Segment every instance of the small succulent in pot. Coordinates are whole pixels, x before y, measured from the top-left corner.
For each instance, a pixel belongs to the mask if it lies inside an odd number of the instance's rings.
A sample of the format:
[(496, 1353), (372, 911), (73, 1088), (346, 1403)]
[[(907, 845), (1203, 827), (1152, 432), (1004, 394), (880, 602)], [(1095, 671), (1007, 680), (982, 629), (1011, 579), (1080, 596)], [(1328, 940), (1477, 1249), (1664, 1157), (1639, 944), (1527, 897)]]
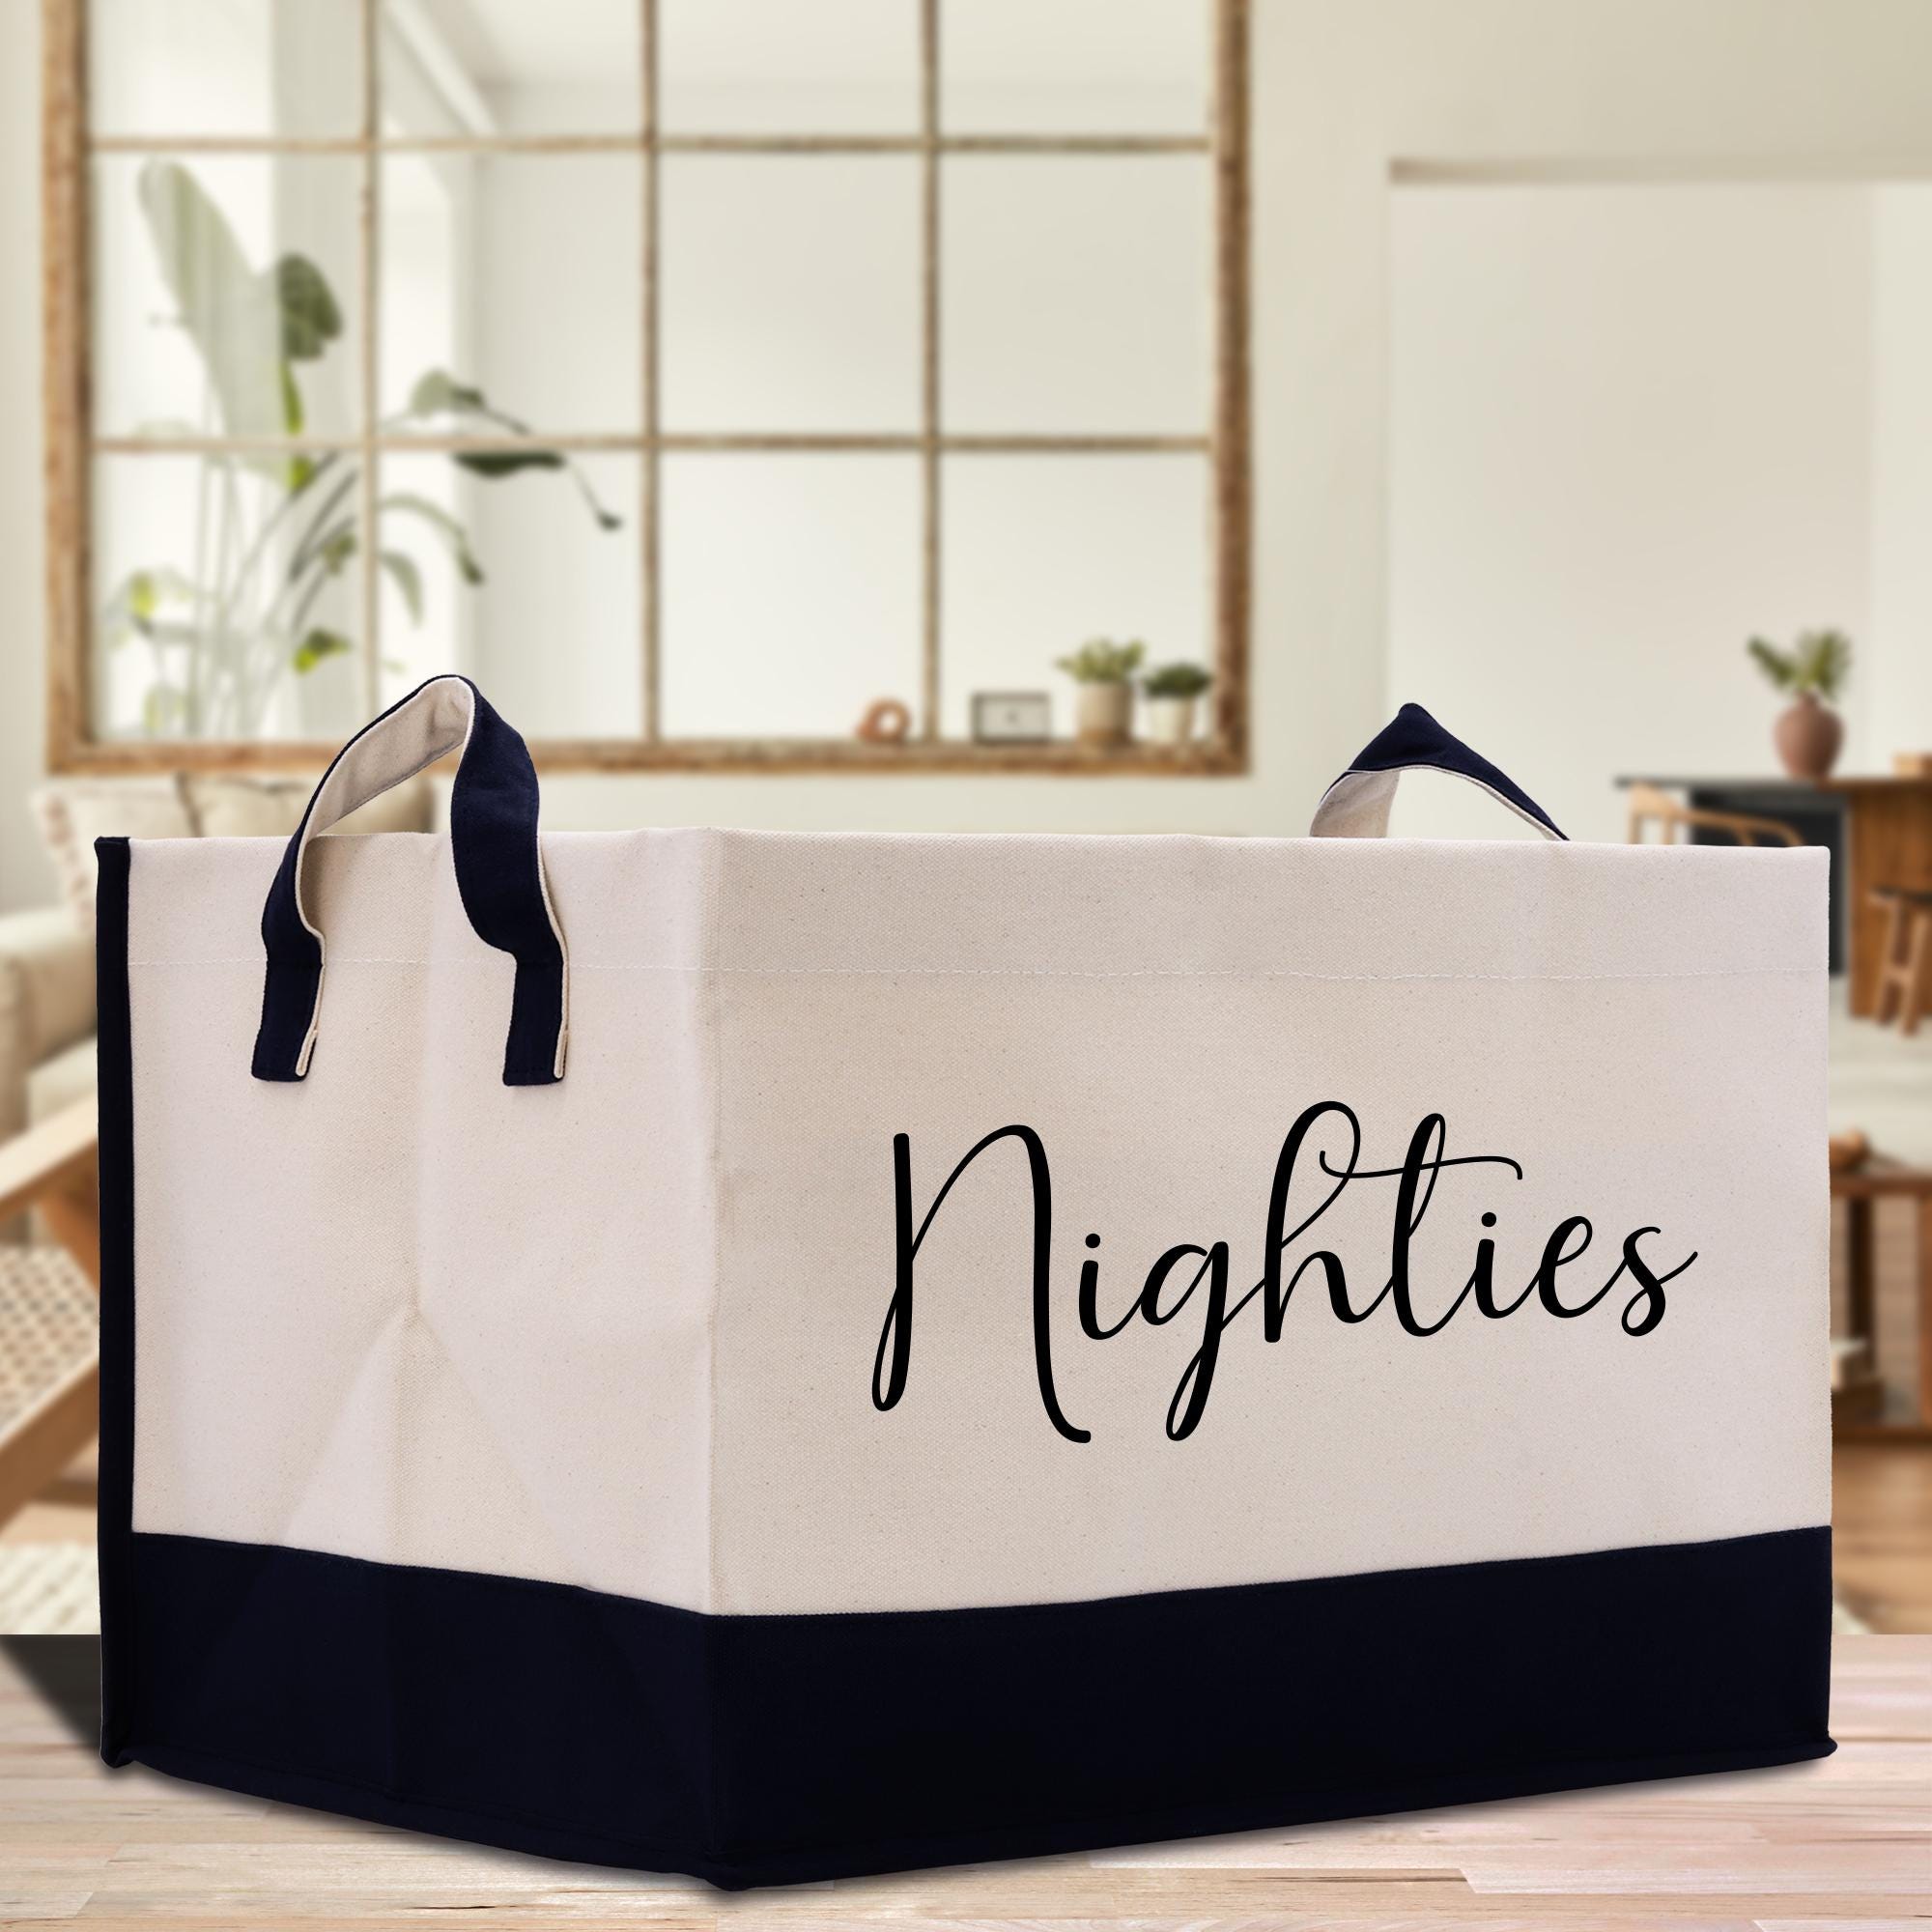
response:
[(1147, 648), (1141, 640), (1120, 642), (1107, 639), (1094, 639), (1072, 655), (1057, 660), (1057, 668), (1070, 675), (1079, 687), (1076, 702), (1077, 735), (1082, 744), (1115, 748), (1129, 741), (1134, 692), (1133, 677), (1144, 660)]
[(1781, 760), (1793, 778), (1817, 783), (1830, 775), (1843, 743), (1843, 722), (1832, 706), (1850, 676), (1852, 642), (1842, 631), (1824, 629), (1802, 632), (1789, 650), (1753, 636), (1746, 649), (1774, 687), (1796, 699), (1776, 720), (1773, 738)]
[(1154, 668), (1144, 677), (1141, 688), (1148, 700), (1148, 736), (1156, 743), (1188, 744), (1194, 735), (1198, 699), (1212, 684), (1212, 674), (1201, 665), (1182, 661)]

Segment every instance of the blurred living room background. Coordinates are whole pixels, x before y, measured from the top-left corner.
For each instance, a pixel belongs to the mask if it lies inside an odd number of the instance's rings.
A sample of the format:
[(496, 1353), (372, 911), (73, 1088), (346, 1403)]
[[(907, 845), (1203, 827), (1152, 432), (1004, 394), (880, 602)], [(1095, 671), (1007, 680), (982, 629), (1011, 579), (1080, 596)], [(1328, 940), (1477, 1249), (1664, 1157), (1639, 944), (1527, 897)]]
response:
[[(664, 825), (1302, 835), (1321, 789), (1405, 698), (1419, 700), (1529, 788), (1575, 838), (1826, 843), (1833, 852), (1831, 1137), (1837, 1605), (1843, 1628), (1932, 1632), (1932, 9), (1921, 0), (7, 0), (0, 74), (0, 1632), (94, 1628), (93, 838), (288, 835), (332, 748), (429, 672), (465, 670), (533, 742), (551, 829)], [(1405, 789), (1398, 833), (1499, 838), (1521, 829), (1463, 787)], [(348, 829), (435, 829), (447, 786), (434, 772)]]

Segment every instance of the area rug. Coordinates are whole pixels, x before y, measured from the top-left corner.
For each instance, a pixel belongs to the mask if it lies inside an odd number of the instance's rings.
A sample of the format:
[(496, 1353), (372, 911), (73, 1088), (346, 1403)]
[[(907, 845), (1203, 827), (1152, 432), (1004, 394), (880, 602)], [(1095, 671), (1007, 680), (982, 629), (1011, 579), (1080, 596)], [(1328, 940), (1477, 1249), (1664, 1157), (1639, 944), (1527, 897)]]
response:
[(0, 1634), (87, 1634), (99, 1632), (98, 1585), (95, 1548), (86, 1543), (0, 1543)]

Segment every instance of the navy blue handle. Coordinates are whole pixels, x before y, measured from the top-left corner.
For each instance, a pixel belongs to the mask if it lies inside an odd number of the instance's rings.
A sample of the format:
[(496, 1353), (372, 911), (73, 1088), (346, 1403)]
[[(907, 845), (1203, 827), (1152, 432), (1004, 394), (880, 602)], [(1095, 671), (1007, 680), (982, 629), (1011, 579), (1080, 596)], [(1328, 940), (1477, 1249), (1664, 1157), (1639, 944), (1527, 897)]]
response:
[(452, 791), (450, 839), (459, 893), (471, 926), (485, 942), (517, 961), (502, 1080), (512, 1086), (551, 1084), (562, 1077), (567, 1026), (567, 964), (563, 939), (550, 900), (538, 841), (538, 784), (526, 746), (469, 679), (452, 674), (431, 679), (367, 725), (337, 753), (316, 789), (283, 856), (265, 905), (261, 926), (267, 960), (262, 1017), (251, 1063), (254, 1078), (296, 1082), (306, 1076), (317, 1035), (325, 964), (326, 941), (303, 908), (302, 867), (310, 839), (377, 795), (418, 772), (451, 750), (463, 748)]
[(1310, 829), (1313, 837), (1386, 837), (1389, 812), (1400, 772), (1408, 768), (1445, 771), (1478, 784), (1551, 839), (1567, 839), (1548, 814), (1505, 774), (1448, 731), (1422, 706), (1405, 702), (1394, 720), (1365, 747), (1322, 795)]

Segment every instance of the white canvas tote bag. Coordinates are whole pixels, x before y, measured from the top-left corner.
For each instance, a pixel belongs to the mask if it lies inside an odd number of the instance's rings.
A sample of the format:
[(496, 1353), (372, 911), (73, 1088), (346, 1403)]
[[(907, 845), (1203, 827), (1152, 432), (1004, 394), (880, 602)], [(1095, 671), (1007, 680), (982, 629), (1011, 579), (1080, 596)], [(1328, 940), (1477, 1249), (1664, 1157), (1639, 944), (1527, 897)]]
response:
[[(104, 1281), (101, 1478), (104, 1754), (247, 1792), (530, 1851), (754, 1884), (1207, 1833), (1811, 1757), (1830, 1751), (1824, 851), (1571, 845), (1512, 781), (1409, 706), (1323, 797), (1311, 838), (849, 836), (669, 831), (537, 837), (537, 781), (523, 743), (465, 679), (443, 676), (378, 719), (329, 768), (294, 840), (101, 841), (99, 921)], [(1401, 769), (1456, 771), (1548, 838), (1464, 844), (1381, 838)], [(458, 746), (448, 836), (314, 837), (367, 798)]]

